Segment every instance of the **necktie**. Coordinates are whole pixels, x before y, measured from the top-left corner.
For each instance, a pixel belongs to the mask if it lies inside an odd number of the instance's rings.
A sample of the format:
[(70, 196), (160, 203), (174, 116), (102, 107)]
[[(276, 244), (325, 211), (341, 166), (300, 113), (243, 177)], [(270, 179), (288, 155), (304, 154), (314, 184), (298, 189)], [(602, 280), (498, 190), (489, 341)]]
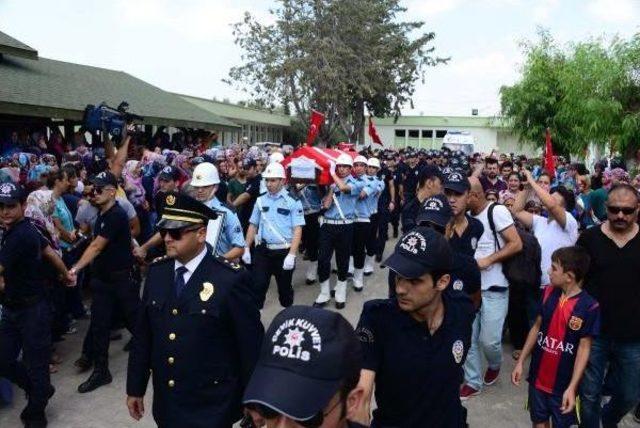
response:
[(178, 298), (184, 290), (186, 286), (186, 284), (184, 280), (184, 274), (189, 270), (185, 267), (183, 266), (176, 268), (175, 275), (174, 283), (175, 287), (176, 295)]

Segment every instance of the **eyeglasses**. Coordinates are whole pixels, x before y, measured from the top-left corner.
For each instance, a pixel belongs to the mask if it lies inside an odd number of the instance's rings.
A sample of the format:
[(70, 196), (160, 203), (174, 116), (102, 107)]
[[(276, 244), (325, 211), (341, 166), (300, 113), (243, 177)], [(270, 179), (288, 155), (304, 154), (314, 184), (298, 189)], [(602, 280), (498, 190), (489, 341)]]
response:
[(607, 206), (607, 208), (608, 212), (614, 215), (618, 215), (621, 211), (624, 215), (629, 215), (633, 214), (636, 210), (638, 208), (630, 207), (623, 207), (611, 206)]
[(167, 234), (171, 237), (171, 239), (176, 241), (181, 240), (184, 235), (190, 232), (196, 231), (204, 226), (199, 226), (195, 227), (178, 229), (160, 229), (159, 232), (162, 239), (166, 239), (165, 238)]
[[(338, 400), (327, 412), (320, 411), (311, 418), (303, 421), (296, 421), (296, 423), (306, 428), (318, 428), (323, 424), (324, 418), (333, 412), (342, 401)], [(263, 418), (267, 420), (274, 419), (281, 415), (279, 412), (265, 405), (257, 403), (249, 403), (246, 407), (258, 413)]]

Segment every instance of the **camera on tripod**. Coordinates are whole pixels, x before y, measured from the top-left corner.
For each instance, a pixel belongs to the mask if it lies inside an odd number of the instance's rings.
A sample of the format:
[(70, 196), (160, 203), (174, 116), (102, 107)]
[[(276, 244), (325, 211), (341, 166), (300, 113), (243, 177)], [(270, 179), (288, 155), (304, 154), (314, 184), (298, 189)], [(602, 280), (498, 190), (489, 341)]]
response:
[(129, 105), (125, 100), (115, 108), (108, 106), (104, 101), (97, 106), (91, 105), (87, 105), (84, 112), (83, 123), (86, 130), (93, 133), (97, 131), (101, 131), (109, 134), (114, 141), (119, 142), (124, 134), (126, 126), (134, 121), (144, 121), (143, 117), (128, 112)]

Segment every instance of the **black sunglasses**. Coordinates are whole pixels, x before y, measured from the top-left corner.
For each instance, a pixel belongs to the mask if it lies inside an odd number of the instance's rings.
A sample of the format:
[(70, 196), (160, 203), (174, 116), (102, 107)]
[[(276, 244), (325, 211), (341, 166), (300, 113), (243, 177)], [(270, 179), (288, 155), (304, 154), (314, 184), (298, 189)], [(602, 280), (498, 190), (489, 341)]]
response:
[(614, 215), (618, 215), (621, 211), (624, 215), (629, 215), (633, 214), (636, 210), (636, 208), (630, 207), (607, 206), (607, 208), (608, 212)]
[[(296, 423), (305, 428), (318, 428), (323, 424), (325, 416), (326, 416), (333, 412), (337, 406), (342, 402), (339, 400), (326, 412), (320, 411), (311, 418), (303, 421), (296, 420)], [(257, 413), (263, 418), (267, 420), (275, 419), (282, 414), (279, 412), (265, 405), (257, 403), (248, 403), (246, 407)]]
[(176, 241), (181, 240), (183, 236), (187, 233), (197, 230), (204, 226), (199, 226), (195, 227), (176, 229), (160, 229), (159, 232), (163, 240), (167, 234), (171, 237), (171, 239)]

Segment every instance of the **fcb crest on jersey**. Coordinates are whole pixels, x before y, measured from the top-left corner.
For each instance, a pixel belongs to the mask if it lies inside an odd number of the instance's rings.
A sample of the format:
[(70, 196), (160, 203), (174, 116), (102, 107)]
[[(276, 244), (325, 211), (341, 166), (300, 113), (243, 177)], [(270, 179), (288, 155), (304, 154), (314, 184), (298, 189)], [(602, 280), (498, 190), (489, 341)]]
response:
[(583, 323), (583, 319), (576, 316), (572, 316), (569, 321), (569, 327), (570, 329), (576, 331), (581, 329)]

